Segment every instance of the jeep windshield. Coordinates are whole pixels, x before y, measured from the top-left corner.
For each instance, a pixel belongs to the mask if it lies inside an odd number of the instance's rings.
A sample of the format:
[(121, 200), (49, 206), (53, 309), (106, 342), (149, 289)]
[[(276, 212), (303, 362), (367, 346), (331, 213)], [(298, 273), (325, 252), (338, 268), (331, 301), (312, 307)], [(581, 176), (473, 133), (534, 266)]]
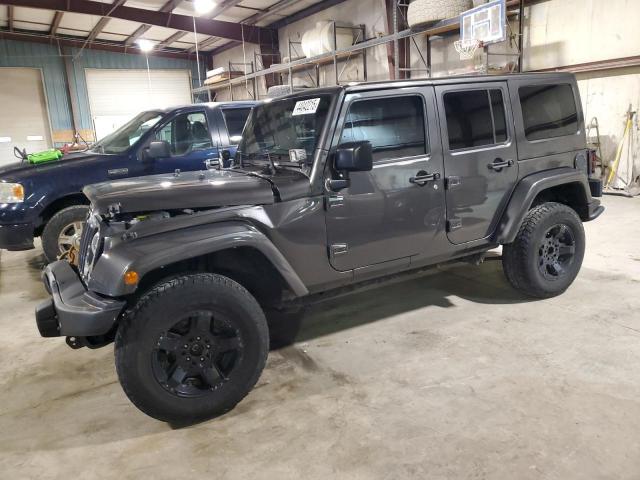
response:
[(325, 93), (291, 98), (278, 99), (255, 107), (250, 115), (243, 132), (243, 137), (239, 145), (237, 160), (243, 164), (248, 164), (255, 160), (262, 161), (271, 160), (280, 164), (304, 165), (311, 161), (322, 131), (326, 122), (332, 96)]
[(118, 154), (127, 150), (139, 140), (141, 136), (156, 124), (165, 115), (161, 112), (157, 111), (148, 111), (138, 115), (111, 134), (103, 138), (92, 146), (91, 151), (107, 154)]

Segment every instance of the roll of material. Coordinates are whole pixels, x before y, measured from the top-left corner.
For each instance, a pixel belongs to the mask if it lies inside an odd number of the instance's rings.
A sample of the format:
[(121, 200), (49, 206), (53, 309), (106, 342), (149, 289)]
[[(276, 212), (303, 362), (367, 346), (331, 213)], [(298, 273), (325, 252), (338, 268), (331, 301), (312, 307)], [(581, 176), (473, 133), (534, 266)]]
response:
[(353, 44), (353, 34), (352, 30), (340, 28), (336, 29), (336, 41), (337, 45), (334, 45), (334, 41), (333, 22), (329, 21), (317, 22), (315, 28), (309, 30), (302, 35), (302, 49), (305, 57), (309, 58), (338, 49), (347, 48)]

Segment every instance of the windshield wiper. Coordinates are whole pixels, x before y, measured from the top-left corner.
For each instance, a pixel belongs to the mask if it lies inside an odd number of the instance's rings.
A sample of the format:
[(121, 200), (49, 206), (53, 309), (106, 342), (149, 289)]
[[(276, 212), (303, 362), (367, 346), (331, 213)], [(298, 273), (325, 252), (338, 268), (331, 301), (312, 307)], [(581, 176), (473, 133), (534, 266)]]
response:
[(277, 170), (275, 163), (273, 161), (269, 152), (264, 152), (257, 154), (247, 154), (245, 155), (249, 158), (245, 159), (242, 157), (246, 154), (241, 153), (243, 152), (237, 151), (238, 156), (241, 169), (244, 165), (261, 166), (251, 162), (251, 158), (263, 160), (263, 159), (267, 159), (267, 165), (261, 165), (267, 167), (271, 170), (271, 174), (274, 174)]

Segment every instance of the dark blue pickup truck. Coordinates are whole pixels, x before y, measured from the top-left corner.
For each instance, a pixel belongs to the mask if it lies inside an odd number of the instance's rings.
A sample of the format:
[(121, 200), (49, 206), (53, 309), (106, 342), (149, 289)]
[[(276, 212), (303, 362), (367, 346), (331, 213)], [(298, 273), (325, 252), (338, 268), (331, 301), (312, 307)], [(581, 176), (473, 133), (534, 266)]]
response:
[(61, 160), (35, 165), (25, 162), (0, 167), (0, 249), (21, 250), (33, 248), (34, 237), (41, 236), (46, 260), (53, 261), (72, 247), (74, 239), (78, 239), (88, 208), (88, 202), (81, 191), (85, 185), (117, 179), (172, 172), (203, 170), (218, 159), (221, 147), (234, 154), (247, 118), (256, 102), (235, 102), (200, 104), (168, 109), (143, 112), (112, 134), (92, 146), (90, 150), (66, 155)]

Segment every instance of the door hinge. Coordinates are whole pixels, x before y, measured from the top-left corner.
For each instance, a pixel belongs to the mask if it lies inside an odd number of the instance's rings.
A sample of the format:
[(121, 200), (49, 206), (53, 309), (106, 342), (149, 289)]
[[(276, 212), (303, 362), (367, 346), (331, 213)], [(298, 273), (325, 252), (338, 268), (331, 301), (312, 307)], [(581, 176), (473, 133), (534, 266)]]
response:
[(348, 251), (348, 245), (345, 243), (340, 243), (338, 244), (332, 244), (330, 247), (331, 256), (336, 256), (346, 254)]
[(450, 177), (446, 177), (445, 186), (446, 189), (449, 190), (459, 187), (461, 184), (461, 177), (457, 176), (448, 176)]
[(462, 222), (460, 218), (454, 218), (456, 217), (449, 219), (447, 222), (447, 231), (450, 232), (454, 231), (462, 227)]

